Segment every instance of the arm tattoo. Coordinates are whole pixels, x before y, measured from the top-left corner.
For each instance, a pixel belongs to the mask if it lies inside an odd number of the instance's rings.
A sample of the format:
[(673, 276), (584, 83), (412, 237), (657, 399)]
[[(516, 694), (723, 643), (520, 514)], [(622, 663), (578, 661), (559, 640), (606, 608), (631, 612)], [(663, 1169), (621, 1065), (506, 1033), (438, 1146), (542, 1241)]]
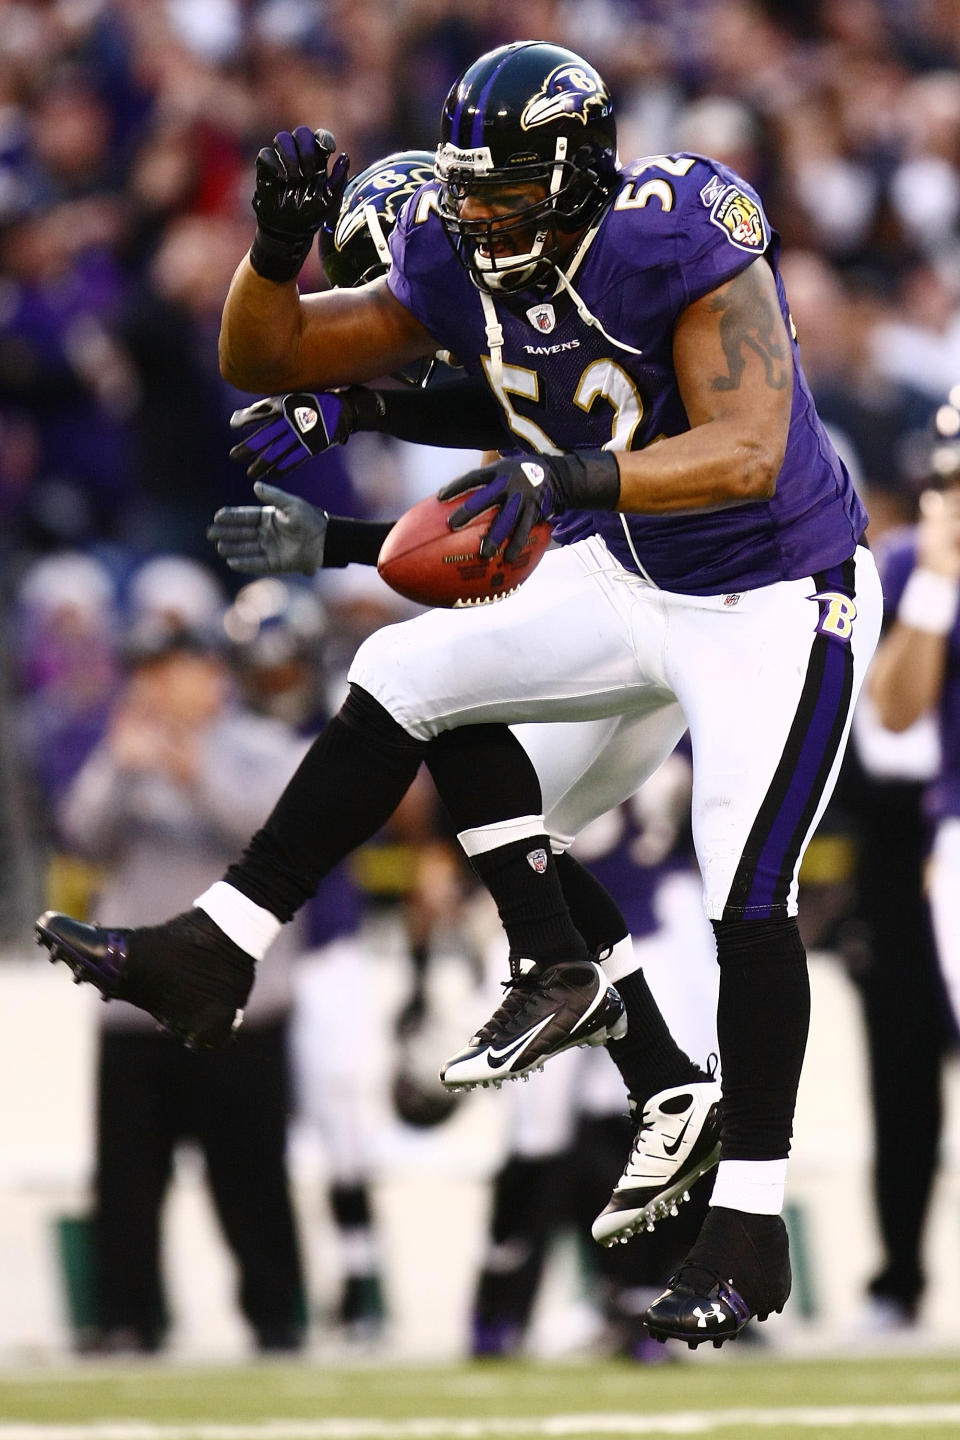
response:
[(723, 311), (720, 321), (720, 337), (728, 368), (727, 374), (715, 376), (711, 382), (713, 391), (731, 391), (739, 388), (747, 360), (746, 351), (753, 351), (760, 359), (764, 367), (766, 383), (769, 388), (779, 391), (787, 385), (790, 372), (782, 336), (781, 316), (759, 284), (751, 268), (740, 275), (735, 296), (728, 288), (712, 300), (711, 311)]

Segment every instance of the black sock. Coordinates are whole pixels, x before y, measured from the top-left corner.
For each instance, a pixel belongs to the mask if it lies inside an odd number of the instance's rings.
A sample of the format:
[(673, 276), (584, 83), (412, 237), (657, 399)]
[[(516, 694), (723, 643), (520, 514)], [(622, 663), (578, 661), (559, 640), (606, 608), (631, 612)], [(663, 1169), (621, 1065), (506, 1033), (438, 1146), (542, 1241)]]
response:
[(599, 958), (628, 936), (627, 922), (613, 897), (596, 877), (569, 853), (565, 852), (556, 856), (555, 860), (563, 892), (572, 917), (591, 954)]
[(547, 835), (543, 834), (510, 842), (471, 858), (471, 865), (494, 899), (509, 942), (511, 958), (530, 958), (545, 966), (558, 960), (585, 960), (589, 958), (586, 944), (570, 918)]
[(414, 779), (427, 745), (411, 737), (372, 696), (354, 684), (346, 701), (308, 751), (263, 828), (254, 835), (241, 860), (227, 869), (225, 880), (284, 922), (315, 892), (320, 880), (342, 859), (370, 837), (389, 819)]
[(714, 921), (720, 968), (718, 1031), (723, 1082), (723, 1159), (746, 1160), (779, 1159), (789, 1155), (794, 1109), (809, 1025), (810, 996), (806, 957), (795, 919)]
[(643, 1103), (652, 1095), (666, 1088), (709, 1079), (708, 1074), (685, 1053), (673, 1038), (648, 986), (641, 968), (613, 982), (624, 1003), (628, 1024), (627, 1035), (621, 1040), (608, 1040), (605, 1046), (623, 1078), (631, 1099), (642, 1109)]
[[(627, 1034), (621, 1041), (607, 1041), (608, 1052), (619, 1070), (632, 1100), (640, 1104), (660, 1090), (708, 1077), (675, 1042), (659, 1010), (640, 966), (635, 970), (613, 982), (624, 1003), (628, 1024)], [(628, 935), (626, 920), (615, 901), (600, 881), (571, 855), (564, 853), (555, 859), (572, 917), (591, 953), (600, 957)]]
[[(505, 724), (462, 726), (431, 741), (424, 759), (457, 833), (525, 815), (538, 815), (543, 807), (539, 779), (526, 751)], [(471, 866), (493, 897), (506, 932), (512, 956), (529, 958), (545, 964), (557, 959), (586, 959), (587, 947), (571, 920), (547, 836), (542, 834), (504, 844), (470, 859)]]

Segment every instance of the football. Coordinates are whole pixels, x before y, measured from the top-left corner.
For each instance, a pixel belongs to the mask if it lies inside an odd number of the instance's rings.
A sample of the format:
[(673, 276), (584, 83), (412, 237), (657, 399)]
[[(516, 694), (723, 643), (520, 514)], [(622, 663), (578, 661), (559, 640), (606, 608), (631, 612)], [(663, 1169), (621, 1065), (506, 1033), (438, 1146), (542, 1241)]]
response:
[(532, 574), (548, 546), (552, 530), (546, 521), (536, 524), (517, 560), (509, 564), (503, 558), (503, 547), (486, 560), (479, 555), (479, 546), (494, 517), (491, 509), (484, 511), (455, 532), (448, 527), (449, 516), (462, 504), (462, 496), (443, 501), (432, 495), (410, 508), (394, 525), (381, 549), (378, 561), (379, 574), (396, 592), (422, 605), (446, 608), (465, 608), (494, 603), (510, 595)]

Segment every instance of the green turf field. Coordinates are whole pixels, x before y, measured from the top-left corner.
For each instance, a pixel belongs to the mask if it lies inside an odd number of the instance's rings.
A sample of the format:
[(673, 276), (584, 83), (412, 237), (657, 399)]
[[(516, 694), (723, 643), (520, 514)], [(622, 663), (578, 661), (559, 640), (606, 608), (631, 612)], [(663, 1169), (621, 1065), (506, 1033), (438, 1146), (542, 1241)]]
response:
[(232, 1368), (83, 1364), (25, 1372), (0, 1371), (0, 1440), (489, 1440), (540, 1440), (544, 1437), (675, 1436), (755, 1437), (759, 1440), (872, 1440), (897, 1435), (933, 1440), (960, 1438), (960, 1364), (956, 1356), (791, 1361), (723, 1353), (650, 1368), (605, 1362), (564, 1365), (485, 1363), (434, 1367), (265, 1362)]

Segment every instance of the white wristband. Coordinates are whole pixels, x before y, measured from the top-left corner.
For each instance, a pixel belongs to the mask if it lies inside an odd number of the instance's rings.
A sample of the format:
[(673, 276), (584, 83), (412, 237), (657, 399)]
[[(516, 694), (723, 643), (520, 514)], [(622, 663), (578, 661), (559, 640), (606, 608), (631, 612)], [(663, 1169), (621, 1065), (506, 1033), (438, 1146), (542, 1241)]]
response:
[(960, 603), (960, 581), (918, 566), (910, 575), (897, 608), (897, 619), (910, 628), (936, 635), (948, 635), (955, 623)]

